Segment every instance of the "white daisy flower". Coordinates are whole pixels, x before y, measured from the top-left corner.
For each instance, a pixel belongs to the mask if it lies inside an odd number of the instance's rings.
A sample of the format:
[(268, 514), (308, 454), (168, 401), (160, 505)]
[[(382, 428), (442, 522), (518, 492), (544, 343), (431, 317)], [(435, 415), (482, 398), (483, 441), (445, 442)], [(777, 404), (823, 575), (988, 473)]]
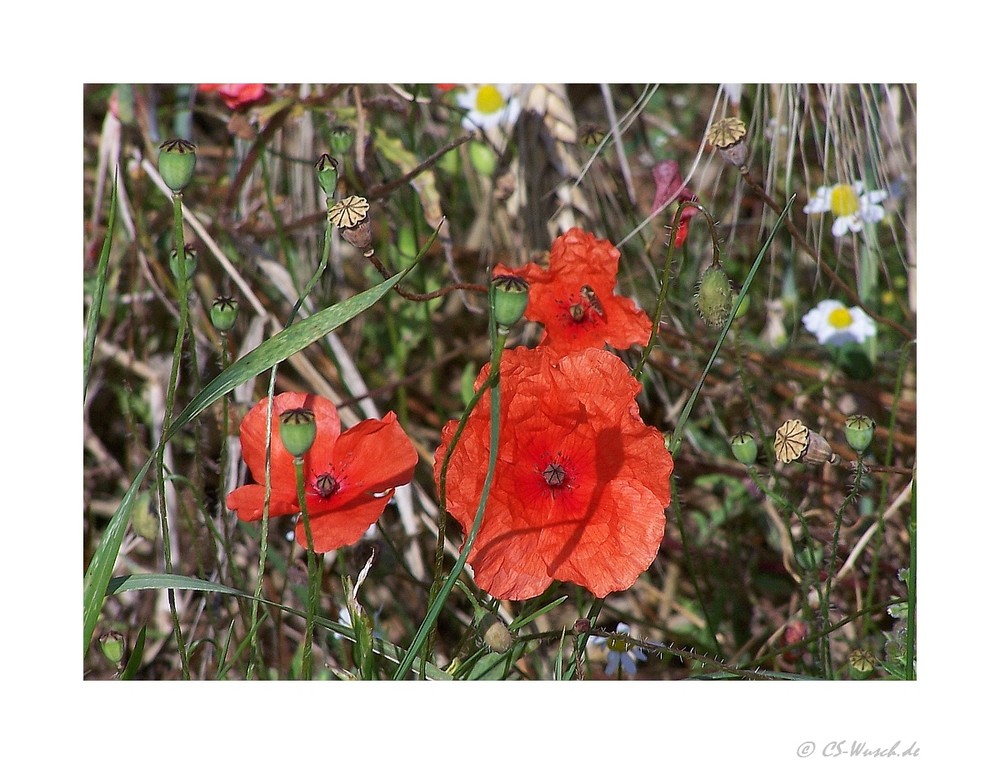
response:
[[(637, 661), (646, 661), (646, 656), (642, 651), (624, 640), (616, 637), (591, 636), (588, 641), (588, 646), (599, 648), (605, 648), (607, 652), (607, 663), (605, 674), (610, 676), (616, 673), (635, 676), (637, 672)], [(618, 623), (616, 633), (627, 635), (630, 633), (630, 627), (624, 623)]]
[(835, 346), (840, 346), (850, 342), (860, 343), (876, 334), (876, 326), (872, 319), (859, 307), (848, 308), (838, 300), (828, 299), (822, 301), (805, 315), (802, 320), (806, 329), (815, 335), (820, 343)]
[(804, 208), (806, 214), (816, 214), (832, 212), (835, 217), (832, 229), (834, 237), (842, 236), (849, 230), (856, 233), (862, 229), (864, 223), (875, 223), (881, 221), (886, 213), (880, 204), (888, 197), (888, 192), (884, 190), (865, 191), (864, 184), (858, 180), (849, 185), (842, 183), (837, 185), (820, 187)]
[(513, 86), (509, 84), (481, 84), (467, 86), (466, 89), (456, 94), (456, 101), (459, 106), (468, 110), (462, 121), (462, 125), (466, 130), (487, 129), (495, 126), (508, 127), (512, 126), (519, 116), (521, 107), (518, 99), (513, 96)]

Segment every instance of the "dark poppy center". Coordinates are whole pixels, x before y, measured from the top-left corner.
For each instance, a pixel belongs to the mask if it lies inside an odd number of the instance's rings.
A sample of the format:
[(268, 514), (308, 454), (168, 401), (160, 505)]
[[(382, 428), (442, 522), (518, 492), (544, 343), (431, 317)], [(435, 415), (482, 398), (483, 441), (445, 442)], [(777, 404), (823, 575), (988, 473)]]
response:
[(314, 478), (313, 485), (318, 495), (325, 499), (336, 493), (339, 487), (337, 480), (331, 473), (326, 472), (320, 474)]
[(559, 464), (554, 462), (549, 464), (542, 470), (542, 476), (547, 486), (552, 489), (562, 487), (566, 482), (566, 470)]

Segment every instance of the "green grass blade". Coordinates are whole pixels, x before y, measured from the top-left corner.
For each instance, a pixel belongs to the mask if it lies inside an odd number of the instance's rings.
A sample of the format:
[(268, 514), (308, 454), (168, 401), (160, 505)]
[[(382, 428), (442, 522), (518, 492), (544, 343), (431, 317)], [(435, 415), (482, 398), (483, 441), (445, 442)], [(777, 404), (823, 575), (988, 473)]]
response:
[[(214, 402), (241, 384), (298, 352), (375, 304), (419, 262), (419, 256), (410, 267), (381, 283), (340, 303), (329, 307), (295, 324), (272, 337), (227, 368), (208, 384), (185, 408), (162, 437), (166, 441)], [(84, 580), (84, 654), (88, 648), (95, 629), (107, 587), (128, 523), (133, 503), (156, 453), (154, 448), (154, 453), (139, 471), (112, 517), (89, 565)]]
[(107, 275), (117, 204), (117, 194), (118, 176), (116, 171), (111, 190), (110, 206), (107, 230), (98, 263), (96, 278), (96, 286), (87, 320), (84, 353), (84, 399), (89, 382), (90, 371), (98, 326), (108, 274)]

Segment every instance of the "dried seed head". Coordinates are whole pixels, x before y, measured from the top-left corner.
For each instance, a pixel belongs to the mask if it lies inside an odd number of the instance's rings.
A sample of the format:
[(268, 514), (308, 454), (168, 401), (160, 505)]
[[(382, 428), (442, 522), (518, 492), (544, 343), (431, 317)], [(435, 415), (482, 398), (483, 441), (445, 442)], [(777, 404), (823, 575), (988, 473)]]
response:
[(707, 135), (708, 142), (718, 151), (725, 161), (741, 169), (745, 169), (749, 151), (746, 139), (747, 130), (745, 125), (740, 119), (733, 117), (728, 117), (714, 123), (709, 129)]

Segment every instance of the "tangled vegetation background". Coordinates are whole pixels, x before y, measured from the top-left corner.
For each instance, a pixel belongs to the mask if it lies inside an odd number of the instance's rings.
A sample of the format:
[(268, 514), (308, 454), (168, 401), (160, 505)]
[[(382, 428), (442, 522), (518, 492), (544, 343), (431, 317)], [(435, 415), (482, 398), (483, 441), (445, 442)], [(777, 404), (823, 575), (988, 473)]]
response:
[[(167, 679), (403, 678), (460, 679), (911, 679), (915, 677), (916, 388), (916, 88), (911, 85), (189, 85), (90, 85), (84, 88), (84, 316), (89, 334), (84, 409), (85, 678)], [(304, 470), (311, 524), (305, 531), (292, 458), (265, 425), (272, 368), (275, 412), (281, 393), (302, 393), (329, 404)], [(523, 278), (529, 295), (526, 315), (504, 334), (489, 310), (495, 276)], [(507, 359), (533, 359), (500, 376), (501, 433), (492, 441), (488, 377), (499, 337)], [(440, 480), (448, 445), (478, 390), (482, 398), (468, 424), (443, 501)], [(170, 191), (163, 153), (197, 160), (180, 196)], [(501, 447), (495, 495), (478, 513), (492, 443)], [(577, 523), (560, 536), (533, 512), (554, 506)], [(465, 566), (456, 565), (479, 514), (483, 536)], [(614, 469), (606, 434), (630, 432), (642, 446), (623, 440)], [(603, 422), (587, 441), (581, 422)], [(544, 369), (562, 369), (539, 390)]]

